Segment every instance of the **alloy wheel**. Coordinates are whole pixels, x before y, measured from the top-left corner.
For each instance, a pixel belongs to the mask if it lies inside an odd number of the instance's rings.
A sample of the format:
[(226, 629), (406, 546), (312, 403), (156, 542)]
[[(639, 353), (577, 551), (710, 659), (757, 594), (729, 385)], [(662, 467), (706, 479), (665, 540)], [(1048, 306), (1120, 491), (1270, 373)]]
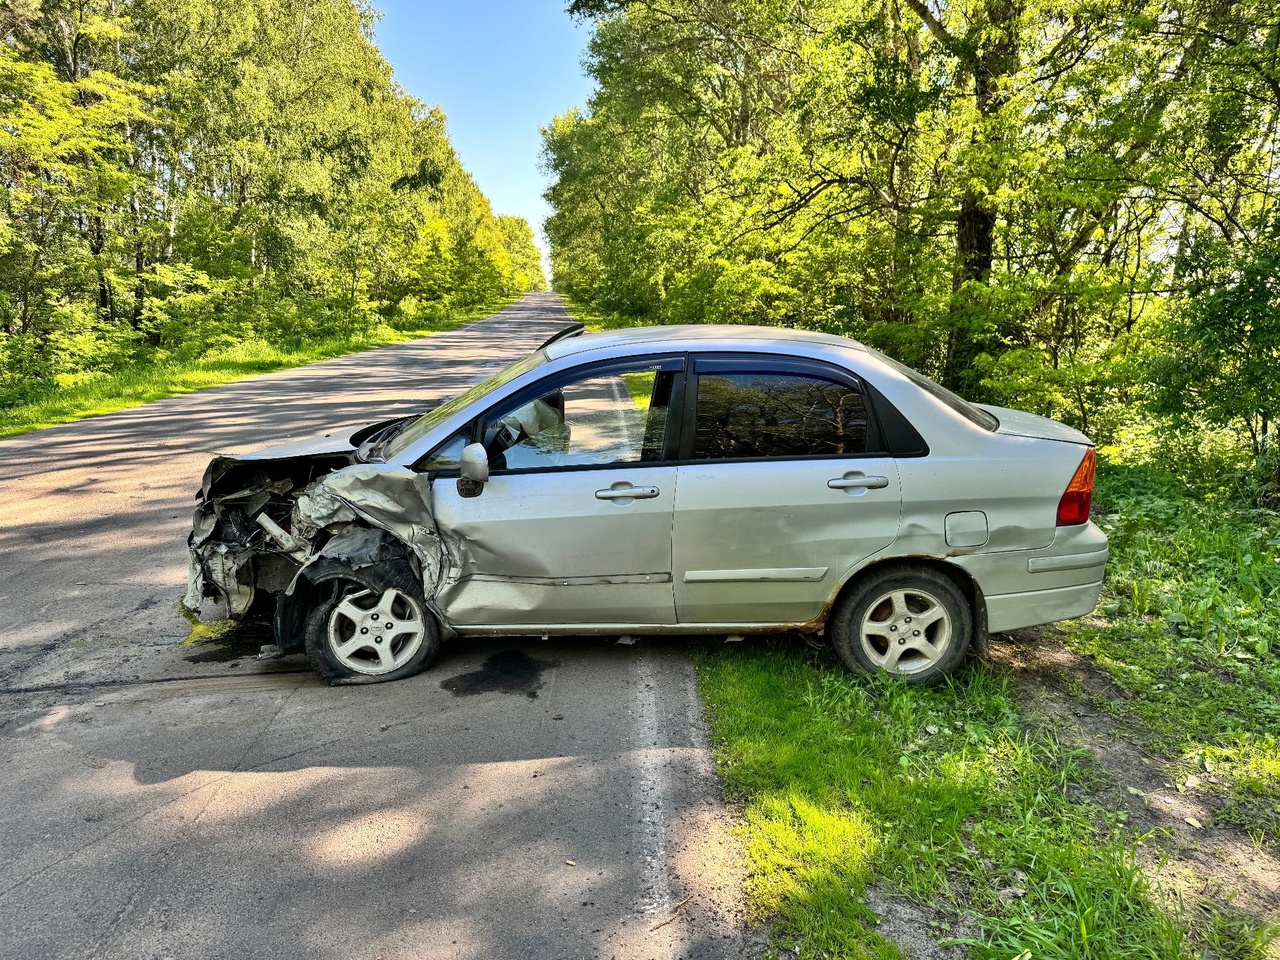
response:
[(421, 647), (427, 632), (424, 613), (419, 603), (398, 588), (388, 588), (380, 594), (368, 589), (349, 594), (336, 604), (329, 616), (328, 633), (329, 644), (335, 658), (346, 668), (357, 673), (373, 676), (389, 673), (401, 667), (412, 659)]
[(898, 588), (887, 591), (868, 606), (858, 630), (862, 649), (872, 662), (888, 672), (903, 675), (916, 674), (934, 667), (945, 655), (952, 641), (953, 625), (944, 603), (928, 591), (920, 588)]

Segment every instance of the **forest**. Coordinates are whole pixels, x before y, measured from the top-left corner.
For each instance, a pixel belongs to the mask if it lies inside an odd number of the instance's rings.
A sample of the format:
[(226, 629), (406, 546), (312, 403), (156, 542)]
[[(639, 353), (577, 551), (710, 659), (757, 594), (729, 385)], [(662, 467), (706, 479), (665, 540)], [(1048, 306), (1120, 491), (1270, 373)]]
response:
[(649, 322), (726, 322), (798, 326), (849, 335), (885, 351), (974, 400), (1028, 409), (1070, 422), (1105, 442), (1137, 429), (1171, 442), (1237, 445), (1247, 460), (1274, 465), (1274, 424), (1280, 404), (1280, 227), (1277, 122), (1280, 117), (1280, 17), (1270, 0), (681, 0), (574, 0), (569, 11), (595, 25), (587, 65), (598, 86), (588, 106), (559, 115), (543, 130), (555, 287), (575, 300), (614, 315)]
[(527, 222), (496, 214), (449, 144), (444, 113), (415, 100), (399, 87), (373, 39), (376, 11), (359, 0), (3, 0), (0, 11), (0, 408), (26, 402), (132, 366), (198, 360), (247, 343), (302, 344), (352, 339), (381, 324), (417, 329), (454, 311), (545, 287), (545, 279)]

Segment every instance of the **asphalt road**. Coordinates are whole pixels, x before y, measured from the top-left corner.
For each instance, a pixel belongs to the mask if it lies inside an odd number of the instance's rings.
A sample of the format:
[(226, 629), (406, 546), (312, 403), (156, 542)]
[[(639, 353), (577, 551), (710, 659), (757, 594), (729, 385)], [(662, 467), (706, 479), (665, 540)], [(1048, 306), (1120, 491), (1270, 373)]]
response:
[(227, 642), (184, 647), (189, 626), (178, 614), (194, 490), (211, 454), (246, 450), (406, 412), (453, 394), (534, 347), (570, 321), (555, 296), (544, 293), (456, 332), (286, 371), (0, 442), (0, 957), (365, 958), (746, 957), (762, 953), (759, 936), (744, 930), (738, 910), (740, 867), (708, 755), (691, 664), (678, 641), (616, 639), (452, 641), (429, 672), (395, 684), (330, 689), (312, 676), (303, 657), (259, 662), (252, 655), (269, 637), (244, 630)]

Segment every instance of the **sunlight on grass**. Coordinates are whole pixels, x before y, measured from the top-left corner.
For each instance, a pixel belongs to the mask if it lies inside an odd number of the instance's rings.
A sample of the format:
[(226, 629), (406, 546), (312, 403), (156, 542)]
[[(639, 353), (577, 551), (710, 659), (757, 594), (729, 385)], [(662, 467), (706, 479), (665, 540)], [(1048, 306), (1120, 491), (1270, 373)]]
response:
[(1026, 734), (1006, 682), (977, 667), (966, 669), (950, 683), (931, 691), (849, 674), (830, 656), (784, 640), (762, 640), (728, 651), (705, 647), (697, 660), (721, 772), (730, 795), (743, 809), (742, 836), (748, 859), (747, 893), (756, 916), (775, 919), (775, 945), (808, 957), (895, 957), (898, 949), (878, 936), (874, 917), (864, 904), (868, 884), (875, 883), (937, 910), (944, 940), (968, 914), (980, 932), (970, 943), (978, 957), (1015, 958), (1031, 947), (1036, 958), (1180, 957), (1185, 936), (1179, 924), (1156, 908), (1132, 854), (1135, 841), (1110, 814), (1087, 799), (1086, 773), (1050, 736)]
[(639, 318), (602, 311), (586, 304), (581, 303), (561, 294), (562, 301), (574, 321), (584, 324), (588, 333), (620, 329), (653, 323)]

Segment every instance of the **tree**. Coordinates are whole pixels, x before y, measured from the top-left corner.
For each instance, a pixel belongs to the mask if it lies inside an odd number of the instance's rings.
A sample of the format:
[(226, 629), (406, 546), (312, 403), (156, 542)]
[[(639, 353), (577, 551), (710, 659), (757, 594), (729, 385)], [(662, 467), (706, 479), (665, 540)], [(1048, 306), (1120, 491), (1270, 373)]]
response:
[(1255, 456), (1260, 457), (1276, 446), (1276, 420), (1280, 413), (1280, 217), (1271, 221), (1260, 241), (1228, 251), (1223, 262), (1204, 266), (1201, 278), (1190, 286), (1188, 299), (1170, 318), (1164, 329), (1165, 344), (1147, 368), (1155, 411), (1188, 422), (1200, 418), (1212, 424), (1233, 429), (1246, 436)]
[(485, 301), (539, 286), (519, 230), (502, 224), (452, 149), (443, 113), (418, 103), (399, 89), (371, 37), (376, 13), (361, 0), (11, 0), (0, 7), (0, 114), (0, 163), (5, 187), (0, 225), (0, 391), (47, 389), (57, 376), (74, 376), (148, 357), (189, 356), (243, 339), (351, 335), (390, 316)]
[(1132, 409), (1139, 389), (1133, 360), (1144, 330), (1181, 303), (1189, 249), (1240, 242), (1276, 190), (1280, 25), (1265, 3), (1194, 0), (1148, 5), (1130, 0), (798, 0), (666, 0), (662, 3), (576, 0), (569, 10), (595, 19), (588, 64), (598, 86), (586, 109), (565, 114), (543, 129), (555, 286), (609, 310), (659, 320), (775, 323), (828, 330), (864, 339), (975, 398), (1026, 406), (1106, 432)]

